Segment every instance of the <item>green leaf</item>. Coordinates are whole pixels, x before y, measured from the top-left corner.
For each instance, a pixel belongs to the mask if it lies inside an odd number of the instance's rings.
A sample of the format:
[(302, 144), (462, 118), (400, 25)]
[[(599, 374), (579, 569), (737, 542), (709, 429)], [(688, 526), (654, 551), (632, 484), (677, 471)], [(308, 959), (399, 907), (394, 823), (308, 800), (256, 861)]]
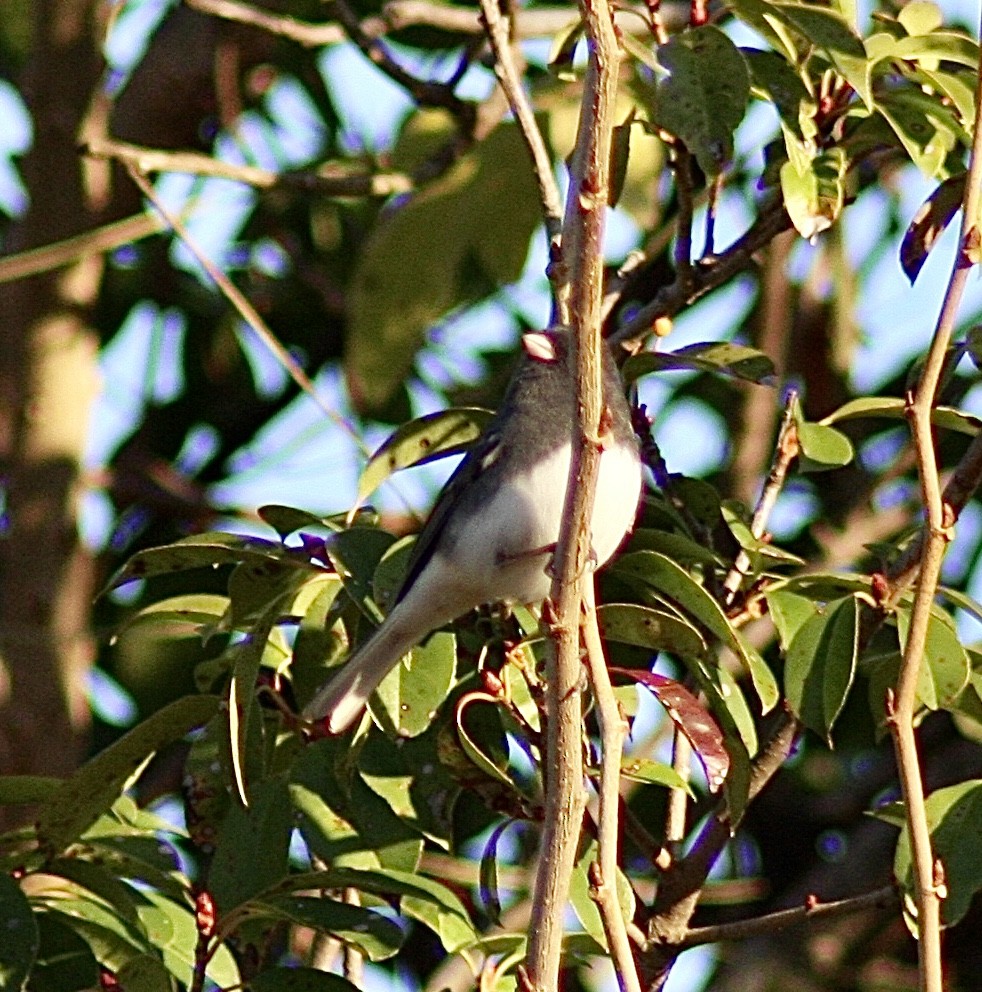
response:
[(616, 207), (621, 197), (627, 176), (631, 139), (631, 132), (635, 118), (635, 109), (632, 107), (623, 123), (614, 127), (612, 133), (612, 137), (608, 204), (610, 208)]
[(645, 606), (630, 604), (604, 604), (597, 609), (600, 633), (603, 639), (649, 649), (653, 652), (667, 651), (680, 655), (703, 655), (706, 650), (705, 640), (697, 629), (687, 621), (664, 611)]
[(700, 564), (712, 567), (726, 567), (721, 557), (694, 539), (686, 535), (648, 527), (637, 528), (632, 534), (627, 545), (629, 551), (647, 550), (659, 552), (683, 565), (691, 565)]
[(643, 757), (632, 757), (622, 759), (621, 774), (627, 780), (639, 783), (662, 786), (672, 789), (681, 789), (691, 797), (693, 793), (691, 784), (687, 781), (673, 768), (666, 763)]
[(106, 586), (106, 591), (129, 581), (180, 572), (191, 569), (212, 567), (250, 560), (260, 562), (280, 562), (299, 569), (319, 570), (303, 553), (284, 547), (281, 543), (254, 537), (245, 537), (229, 533), (212, 532), (193, 535), (172, 544), (146, 549), (133, 556), (112, 578)]
[[(907, 405), (903, 399), (884, 397), (860, 397), (848, 402), (822, 420), (820, 424), (831, 424), (845, 420), (872, 417), (899, 420), (906, 420)], [(956, 431), (973, 437), (982, 430), (982, 419), (971, 414), (951, 407), (939, 406), (932, 410), (932, 424), (939, 427)]]
[(801, 470), (805, 472), (823, 471), (842, 467), (850, 463), (854, 457), (854, 451), (851, 441), (841, 432), (831, 427), (816, 423), (802, 422), (797, 425), (797, 434), (800, 451), (799, 460)]
[(250, 914), (284, 920), (330, 934), (337, 939), (358, 949), (371, 962), (392, 958), (399, 950), (404, 939), (402, 931), (396, 924), (378, 913), (368, 909), (329, 898), (325, 895), (320, 897), (287, 895), (254, 901), (250, 905)]
[(735, 653), (750, 675), (765, 713), (774, 707), (780, 698), (777, 683), (773, 674), (757, 653), (753, 651), (731, 626), (724, 612), (712, 596), (686, 571), (670, 559), (656, 552), (640, 551), (622, 556), (609, 571), (633, 584), (641, 583), (657, 590), (687, 613)]
[[(926, 800), (925, 807), (931, 838), (932, 854), (942, 862), (946, 894), (941, 903), (942, 925), (948, 927), (956, 925), (967, 913), (974, 897), (982, 888), (982, 780), (972, 779), (933, 792)], [(905, 823), (898, 841), (894, 862), (894, 876), (904, 892), (908, 921), (916, 934), (916, 919), (912, 919), (913, 909), (914, 880), (908, 829)]]
[(451, 632), (437, 632), (401, 659), (386, 676), (370, 699), (369, 708), (378, 723), (391, 734), (405, 738), (417, 736), (429, 728), (439, 707), (445, 700), (454, 682), (456, 667), (456, 636)]
[[(185, 906), (181, 906), (157, 892), (150, 891), (144, 894), (147, 905), (140, 910), (140, 916), (152, 947), (161, 955), (168, 971), (186, 986), (192, 984), (195, 967), (194, 950), (197, 944), (198, 932), (193, 913)], [(225, 944), (219, 944), (205, 969), (205, 974), (217, 985), (227, 989), (241, 983), (238, 966)]]
[(926, 61), (929, 69), (936, 68), (939, 61), (953, 62), (973, 70), (977, 69), (979, 58), (979, 48), (977, 43), (966, 34), (953, 31), (936, 31), (907, 37), (898, 40), (895, 48), (896, 56), (903, 60), (917, 62)]
[(839, 217), (843, 209), (845, 194), (845, 182), (848, 164), (844, 154), (840, 148), (832, 148), (813, 156), (802, 156), (802, 164), (789, 160), (780, 167), (780, 180), (785, 206), (796, 230), (809, 241), (829, 228)]
[(401, 426), (375, 451), (360, 475), (356, 502), (359, 506), (388, 478), (396, 471), (433, 460), (464, 452), (480, 434), (494, 414), (482, 408), (453, 408), (422, 416)]
[(340, 976), (310, 967), (276, 967), (262, 971), (250, 979), (248, 987), (251, 992), (358, 992), (358, 987)]
[(866, 105), (870, 108), (872, 99), (870, 76), (870, 68), (862, 42), (844, 18), (837, 12), (811, 4), (785, 3), (773, 3), (764, 6), (785, 24), (795, 29), (807, 45), (812, 45), (825, 52), (831, 63), (853, 88)]
[(726, 375), (743, 380), (761, 384), (770, 384), (774, 382), (775, 370), (772, 360), (765, 354), (754, 348), (729, 342), (709, 342), (689, 345), (672, 352), (643, 352), (628, 359), (623, 368), (624, 381), (630, 384), (643, 376), (656, 371), (673, 370), (695, 370)]
[(948, 177), (946, 163), (949, 155), (960, 143), (966, 144), (970, 141), (967, 131), (955, 118), (953, 112), (934, 97), (911, 90), (903, 90), (886, 93), (877, 97), (877, 109), (890, 126), (902, 146), (914, 163), (927, 177), (942, 179)]
[(811, 104), (811, 98), (801, 79), (787, 61), (775, 52), (744, 48), (740, 49), (750, 69), (753, 94), (774, 105), (786, 127), (797, 133), (800, 129), (800, 117), (802, 104)]
[(482, 853), (479, 870), (479, 895), (486, 914), (496, 927), (501, 927), (501, 906), (498, 883), (498, 858), (497, 849), (499, 841), (506, 830), (517, 821), (509, 819), (497, 825), (492, 832)]
[(31, 975), (32, 989), (38, 992), (82, 992), (98, 988), (100, 968), (87, 942), (63, 919), (46, 912), (38, 912), (35, 917), (40, 935), (40, 947)]
[(187, 696), (170, 703), (143, 721), (108, 748), (87, 763), (60, 785), (45, 805), (38, 818), (38, 838), (42, 849), (52, 856), (61, 852), (80, 837), (117, 798), (132, 774), (150, 757), (166, 744), (182, 738), (190, 731), (204, 724), (217, 712), (219, 700), (212, 696)]
[[(407, 202), (382, 212), (373, 232), (360, 248), (347, 295), (346, 376), (356, 408), (364, 414), (379, 410), (405, 382), (428, 329), (451, 309), (480, 299), (499, 286), (518, 280), (526, 261), (529, 242), (539, 220), (538, 194), (520, 133), (516, 125), (503, 124), (492, 131), (446, 173), (411, 197)], [(413, 131), (433, 120), (433, 111), (419, 111), (411, 117), (399, 141), (400, 146), (413, 141)], [(452, 127), (445, 114), (440, 114), (443, 139), (452, 138)]]
[(347, 593), (359, 607), (364, 615), (377, 624), (381, 621), (382, 615), (374, 599), (374, 576), (379, 563), (385, 553), (395, 542), (394, 536), (376, 528), (355, 527), (331, 536), (327, 545), (327, 553), (334, 568), (341, 580)]
[(806, 621), (817, 615), (819, 607), (814, 599), (782, 588), (766, 590), (765, 597), (769, 611), (779, 636), (781, 651), (786, 652), (795, 636)]
[(0, 988), (14, 992), (25, 987), (40, 948), (40, 936), (36, 920), (26, 897), (15, 880), (5, 874), (0, 874), (0, 919), (3, 929), (3, 938), (0, 942)]
[(855, 676), (859, 645), (859, 627), (860, 605), (856, 597), (849, 597), (832, 603), (802, 624), (793, 638), (787, 651), (785, 670), (785, 692), (793, 713), (808, 727), (830, 742), (831, 731), (844, 706)]
[(722, 31), (710, 24), (675, 35), (658, 49), (658, 61), (669, 75), (657, 84), (654, 114), (655, 122), (682, 141), (695, 156), (701, 169), (709, 176), (716, 176), (724, 170), (733, 156), (733, 136), (745, 113), (750, 91), (749, 73), (741, 52)]
[(207, 878), (207, 886), (222, 917), (273, 885), (286, 874), (291, 830), (294, 825), (290, 797), (286, 784), (278, 779), (269, 779), (255, 784), (248, 808), (232, 801), (221, 826)]
[[(923, 661), (918, 678), (918, 698), (931, 710), (950, 707), (968, 682), (970, 670), (968, 654), (960, 643), (954, 623), (950, 616), (938, 607), (932, 607)], [(897, 626), (902, 651), (906, 650), (911, 621), (911, 612), (901, 608), (897, 613)]]
[(415, 871), (424, 844), (420, 833), (398, 818), (387, 803), (367, 786), (360, 776), (352, 775), (350, 743), (338, 738), (326, 738), (308, 746), (293, 762), (289, 787), (291, 801), (298, 814), (297, 826), (312, 852), (324, 861), (340, 867), (397, 869)]
[(0, 805), (13, 805), (42, 803), (50, 797), (53, 791), (63, 783), (63, 779), (46, 776), (20, 775), (0, 776)]
[(142, 992), (173, 992), (174, 986), (171, 973), (160, 958), (144, 953), (130, 959), (120, 968), (115, 977), (121, 989), (138, 989)]
[(357, 757), (358, 772), (364, 782), (374, 793), (382, 798), (401, 821), (444, 848), (448, 848), (452, 835), (452, 808), (461, 790), (440, 762), (435, 734), (419, 736), (412, 739), (400, 739), (397, 746), (381, 735), (371, 734), (364, 743)]
[[(588, 934), (606, 950), (607, 946), (606, 934), (596, 902), (591, 895), (588, 871), (591, 864), (599, 860), (599, 849), (596, 841), (592, 839), (585, 845), (570, 878), (570, 886), (569, 899), (578, 919)], [(617, 902), (624, 921), (630, 921), (634, 918), (635, 902), (633, 890), (626, 876), (618, 868), (616, 882)]]
[(939, 7), (929, 0), (912, 0), (897, 11), (897, 20), (904, 28), (908, 35), (915, 35), (926, 34), (936, 30), (943, 25), (943, 15)]

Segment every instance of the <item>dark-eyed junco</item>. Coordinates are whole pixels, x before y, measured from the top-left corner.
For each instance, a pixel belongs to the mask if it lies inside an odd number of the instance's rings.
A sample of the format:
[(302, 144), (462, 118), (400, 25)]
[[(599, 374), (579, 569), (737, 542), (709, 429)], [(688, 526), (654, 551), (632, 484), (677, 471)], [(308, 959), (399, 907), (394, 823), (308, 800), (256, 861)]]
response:
[[(414, 546), (401, 589), (388, 616), (305, 708), (302, 715), (311, 721), (326, 718), (330, 733), (340, 733), (351, 725), (376, 687), (395, 664), (430, 632), (481, 604), (496, 602), (535, 604), (549, 595), (551, 579), (548, 569), (559, 536), (570, 464), (574, 390), (568, 335), (561, 330), (526, 333), (522, 341), (524, 351), (498, 412), (446, 484)], [(639, 451), (622, 385), (607, 345), (603, 346), (602, 381), (607, 412), (592, 526), (592, 556), (597, 567), (608, 561), (634, 523), (643, 480)]]

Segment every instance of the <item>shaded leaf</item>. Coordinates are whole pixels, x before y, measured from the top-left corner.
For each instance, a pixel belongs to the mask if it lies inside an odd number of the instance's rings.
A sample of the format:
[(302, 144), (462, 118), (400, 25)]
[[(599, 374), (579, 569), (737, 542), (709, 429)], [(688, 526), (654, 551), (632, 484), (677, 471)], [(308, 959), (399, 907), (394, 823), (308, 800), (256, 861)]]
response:
[(251, 914), (285, 920), (329, 934), (346, 944), (354, 945), (370, 961), (380, 961), (394, 956), (400, 948), (404, 939), (402, 931), (398, 925), (380, 914), (369, 909), (332, 899), (326, 896), (316, 897), (296, 895), (287, 895), (253, 901), (249, 905)]
[[(590, 891), (589, 872), (590, 865), (599, 860), (599, 849), (596, 840), (591, 839), (585, 846), (577, 862), (570, 879), (569, 899), (576, 915), (586, 932), (603, 948), (607, 948), (606, 936), (597, 904)], [(633, 889), (622, 871), (618, 867), (615, 887), (618, 907), (625, 921), (630, 921), (634, 918), (635, 904)]]
[(510, 819), (502, 822), (493, 830), (482, 853), (479, 870), (479, 895), (486, 914), (495, 926), (501, 926), (501, 904), (498, 887), (498, 844), (505, 831), (517, 821)]
[[(972, 779), (932, 792), (924, 804), (931, 836), (932, 853), (943, 865), (946, 894), (941, 903), (942, 924), (947, 927), (957, 924), (967, 913), (974, 897), (982, 888), (982, 780)], [(916, 919), (912, 919), (914, 884), (908, 828), (904, 823), (894, 858), (894, 876), (904, 892), (908, 920), (916, 934)]]
[(401, 469), (464, 452), (479, 435), (494, 414), (482, 408), (452, 408), (423, 416), (402, 425), (374, 452), (360, 475), (356, 502), (360, 505), (392, 474)]
[(701, 169), (709, 176), (719, 175), (731, 160), (733, 153), (733, 135), (743, 118), (750, 93), (749, 73), (741, 52), (721, 30), (711, 25), (704, 25), (676, 35), (658, 48), (657, 56), (660, 64), (669, 74), (657, 84), (654, 117), (657, 124), (681, 140), (696, 158)]
[(170, 703), (146, 719), (105, 750), (89, 761), (60, 785), (45, 805), (38, 818), (38, 837), (43, 849), (51, 855), (61, 852), (78, 838), (118, 797), (129, 778), (149, 757), (166, 744), (181, 739), (190, 731), (206, 723), (217, 712), (219, 700), (212, 696), (187, 696)]
[(40, 946), (40, 936), (37, 924), (29, 902), (15, 880), (6, 874), (0, 874), (0, 918), (2, 922), (3, 938), (0, 942), (0, 988), (16, 992), (24, 987), (34, 965)]
[(832, 729), (843, 708), (855, 676), (859, 645), (859, 600), (855, 597), (849, 597), (830, 604), (802, 623), (791, 642), (787, 652), (785, 671), (785, 692), (792, 711), (804, 724), (829, 741)]
[(964, 194), (965, 174), (961, 173), (945, 180), (937, 186), (916, 213), (905, 233), (900, 250), (900, 261), (902, 269), (912, 284), (916, 279), (936, 241), (958, 211)]
[[(940, 608), (932, 607), (923, 659), (919, 672), (917, 696), (930, 709), (946, 708), (953, 704), (968, 681), (970, 669), (968, 654), (961, 644), (952, 618)], [(906, 650), (912, 614), (906, 609), (899, 609), (897, 613), (897, 626), (902, 651)]]
[(358, 992), (357, 987), (341, 976), (310, 967), (278, 967), (265, 970), (252, 977), (248, 985), (250, 992)]
[(652, 372), (666, 370), (694, 370), (722, 374), (756, 383), (769, 384), (774, 381), (775, 369), (772, 361), (766, 354), (754, 348), (729, 342), (710, 342), (689, 345), (672, 352), (643, 352), (628, 359), (623, 368), (625, 382), (630, 383)]
[[(359, 251), (347, 298), (348, 333), (346, 337), (345, 373), (355, 407), (364, 414), (379, 410), (405, 382), (428, 329), (452, 308), (480, 299), (494, 288), (518, 280), (526, 261), (529, 242), (539, 220), (538, 195), (519, 130), (512, 123), (496, 128), (448, 171), (400, 205), (383, 212), (374, 229)], [(399, 146), (413, 143), (417, 129), (437, 129), (446, 141), (452, 136), (452, 125), (446, 114), (423, 110), (412, 115), (399, 140)]]
[(664, 611), (636, 604), (604, 604), (597, 609), (599, 629), (603, 639), (649, 649), (653, 652), (667, 651), (680, 655), (703, 654), (706, 650), (706, 643), (699, 631), (687, 621)]

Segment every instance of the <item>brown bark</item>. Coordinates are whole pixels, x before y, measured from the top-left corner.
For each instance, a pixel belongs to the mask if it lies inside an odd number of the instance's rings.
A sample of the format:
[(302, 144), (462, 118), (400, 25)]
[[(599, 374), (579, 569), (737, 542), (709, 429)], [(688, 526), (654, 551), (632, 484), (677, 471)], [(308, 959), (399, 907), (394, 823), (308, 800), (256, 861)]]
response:
[[(100, 259), (90, 258), (63, 272), (23, 280), (0, 288), (0, 458), (6, 502), (0, 546), (0, 773), (65, 774), (76, 765), (84, 747), (87, 721), (83, 676), (94, 654), (86, 620), (92, 596), (93, 568), (91, 556), (79, 543), (75, 525), (80, 463), (92, 404), (98, 388), (97, 339), (85, 316), (98, 286)], [(21, 165), (32, 204), (12, 233), (9, 246), (13, 252), (44, 245), (90, 227), (76, 145), (78, 128), (101, 69), (94, 36), (96, 0), (42, 0), (33, 5), (34, 47), (22, 90), (35, 122), (35, 144)]]

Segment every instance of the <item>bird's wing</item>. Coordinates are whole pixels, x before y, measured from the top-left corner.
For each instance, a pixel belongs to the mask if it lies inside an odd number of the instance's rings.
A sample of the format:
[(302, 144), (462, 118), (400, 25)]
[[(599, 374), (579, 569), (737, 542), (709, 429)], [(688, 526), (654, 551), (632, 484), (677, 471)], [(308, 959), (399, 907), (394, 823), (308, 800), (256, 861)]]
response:
[(445, 485), (415, 543), (407, 565), (407, 570), (395, 603), (401, 601), (431, 559), (462, 496), (470, 491), (475, 481), (496, 462), (502, 441), (501, 432), (493, 421), (470, 450)]

